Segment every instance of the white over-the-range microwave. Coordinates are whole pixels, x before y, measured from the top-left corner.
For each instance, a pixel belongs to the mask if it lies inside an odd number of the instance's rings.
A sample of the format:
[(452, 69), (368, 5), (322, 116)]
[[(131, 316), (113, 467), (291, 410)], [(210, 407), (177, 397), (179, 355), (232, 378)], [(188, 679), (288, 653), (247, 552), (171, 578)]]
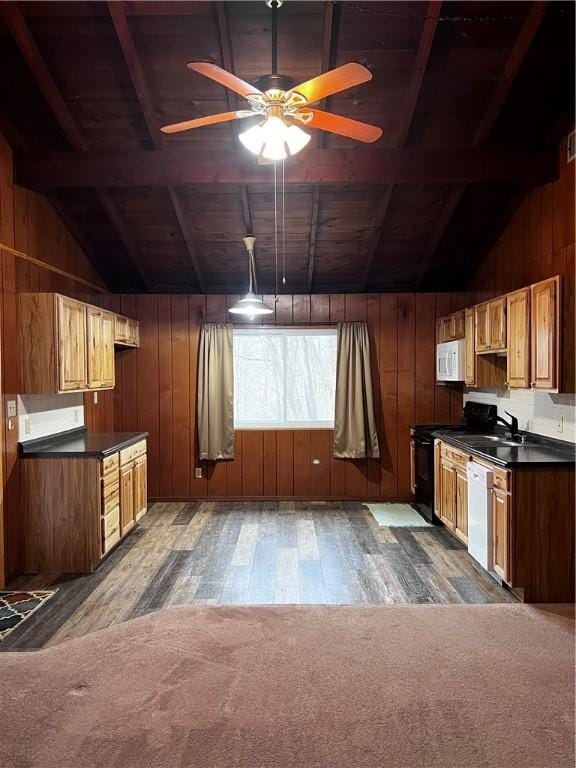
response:
[(465, 377), (465, 340), (460, 340), (441, 343), (437, 344), (436, 349), (436, 377), (437, 381), (464, 381)]

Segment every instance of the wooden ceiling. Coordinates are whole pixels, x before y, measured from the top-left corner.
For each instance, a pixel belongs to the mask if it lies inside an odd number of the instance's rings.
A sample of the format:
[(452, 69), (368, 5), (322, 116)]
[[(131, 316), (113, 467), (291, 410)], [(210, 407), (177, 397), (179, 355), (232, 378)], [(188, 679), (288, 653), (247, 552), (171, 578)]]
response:
[[(383, 138), (370, 147), (317, 131), (310, 146), (286, 164), (285, 223), (286, 291), (291, 293), (462, 288), (523, 193), (557, 173), (553, 144), (573, 116), (574, 4), (570, 2), (286, 2), (279, 12), (279, 71), (300, 82), (347, 61), (359, 61), (373, 70), (372, 82), (330, 98), (324, 108), (382, 126)], [(272, 293), (275, 284), (274, 203), (271, 167), (260, 167), (237, 140), (238, 124), (224, 124), (170, 136), (159, 133), (160, 125), (236, 108), (235, 95), (185, 68), (188, 61), (209, 59), (251, 81), (270, 71), (270, 12), (263, 2), (1, 2), (0, 64), (5, 75), (0, 84), (0, 127), (16, 149), (16, 181), (47, 193), (112, 290), (239, 292), (246, 286), (246, 258), (241, 237), (255, 234), (259, 290)]]

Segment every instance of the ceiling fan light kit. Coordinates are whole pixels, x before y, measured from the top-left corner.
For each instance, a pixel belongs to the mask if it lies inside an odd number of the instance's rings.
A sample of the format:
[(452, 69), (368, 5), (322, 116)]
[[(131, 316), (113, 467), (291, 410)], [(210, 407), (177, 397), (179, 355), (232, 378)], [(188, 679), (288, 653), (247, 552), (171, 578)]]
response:
[(187, 67), (230, 89), (247, 100), (250, 108), (203, 117), (163, 127), (162, 132), (173, 133), (198, 127), (261, 115), (264, 119), (239, 135), (240, 142), (251, 152), (264, 161), (275, 162), (297, 154), (309, 143), (311, 137), (303, 126), (341, 135), (354, 140), (370, 143), (378, 140), (383, 133), (380, 128), (349, 118), (313, 109), (309, 106), (332, 95), (372, 80), (372, 73), (360, 63), (348, 63), (297, 85), (288, 77), (277, 72), (277, 36), (276, 13), (282, 3), (278, 0), (266, 0), (272, 12), (272, 73), (259, 78), (254, 85), (242, 80), (235, 75), (210, 62), (190, 62)]

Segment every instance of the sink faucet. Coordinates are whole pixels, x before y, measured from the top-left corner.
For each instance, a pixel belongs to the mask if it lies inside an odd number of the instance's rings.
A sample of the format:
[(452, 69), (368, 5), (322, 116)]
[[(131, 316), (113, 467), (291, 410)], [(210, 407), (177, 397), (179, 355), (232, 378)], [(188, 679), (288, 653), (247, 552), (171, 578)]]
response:
[(510, 422), (507, 422), (504, 418), (497, 414), (496, 420), (500, 422), (510, 430), (510, 437), (513, 439), (520, 437), (519, 430), (518, 419), (509, 412), (505, 411), (505, 412), (510, 418)]

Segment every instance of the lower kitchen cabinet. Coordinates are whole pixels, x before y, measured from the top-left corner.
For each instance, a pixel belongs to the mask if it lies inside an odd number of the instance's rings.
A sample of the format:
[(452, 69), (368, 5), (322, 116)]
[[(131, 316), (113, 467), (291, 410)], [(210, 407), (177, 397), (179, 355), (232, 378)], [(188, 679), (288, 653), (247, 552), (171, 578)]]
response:
[(29, 458), (22, 461), (22, 493), (25, 521), (26, 573), (55, 572), (92, 572), (101, 561), (134, 526), (147, 510), (146, 461), (146, 440), (141, 441), (105, 458)]
[(438, 442), (438, 456), (437, 461), (438, 471), (435, 484), (437, 491), (437, 505), (436, 514), (448, 529), (456, 535), (463, 543), (467, 543), (468, 530), (467, 471), (468, 455), (456, 449)]
[(492, 554), (494, 571), (508, 584), (511, 580), (509, 547), (510, 541), (510, 526), (511, 522), (510, 517), (510, 497), (507, 492), (494, 488), (491, 493), (492, 505)]

